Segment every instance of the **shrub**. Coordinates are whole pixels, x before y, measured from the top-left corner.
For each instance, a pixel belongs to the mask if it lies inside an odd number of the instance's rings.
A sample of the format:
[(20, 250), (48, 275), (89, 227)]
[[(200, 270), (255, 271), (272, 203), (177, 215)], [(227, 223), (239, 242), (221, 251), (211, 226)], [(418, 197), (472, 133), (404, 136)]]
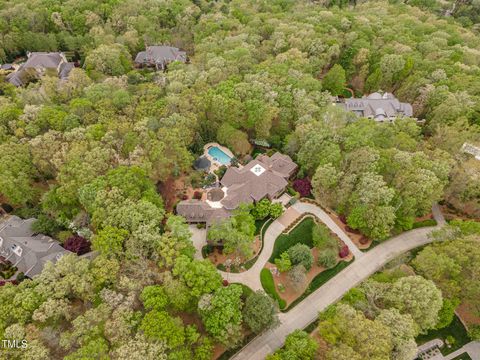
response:
[(204, 223), (197, 223), (196, 225), (197, 229), (202, 229), (206, 228), (206, 224)]
[(225, 287), (229, 285), (229, 284), (228, 280), (224, 279), (222, 282), (222, 285)]
[(283, 252), (280, 256), (280, 258), (275, 259), (275, 264), (280, 272), (284, 272), (290, 270), (292, 266), (292, 265), (291, 261), (287, 252)]
[(269, 214), (271, 218), (275, 219), (281, 216), (283, 212), (283, 207), (281, 203), (272, 203), (270, 206), (269, 210)]
[(61, 230), (61, 226), (53, 219), (44, 214), (40, 214), (37, 219), (32, 225), (32, 229), (35, 233), (39, 233), (48, 235), (52, 236), (60, 230)]
[(189, 197), (185, 194), (184, 193), (181, 197), (182, 200), (187, 200), (188, 198)]
[(292, 186), (294, 190), (295, 190), (303, 197), (307, 197), (311, 195), (311, 191), (312, 187), (311, 182), (309, 178), (305, 178), (303, 179), (297, 179), (293, 182)]
[(336, 265), (337, 261), (337, 251), (333, 249), (329, 248), (327, 248), (320, 253), (318, 259), (318, 264), (328, 269), (333, 267)]
[(252, 209), (251, 213), (254, 217), (257, 220), (261, 220), (265, 218), (269, 215), (270, 211), (271, 203), (268, 199), (262, 199), (261, 201), (257, 202), (253, 209)]
[(295, 265), (302, 265), (305, 269), (309, 270), (313, 264), (314, 258), (309, 247), (303, 244), (296, 244), (287, 250), (290, 261)]
[(195, 191), (193, 197), (195, 199), (200, 200), (202, 198), (203, 194), (203, 192), (199, 191)]
[(348, 256), (349, 254), (349, 249), (347, 245), (343, 245), (339, 252), (340, 259), (341, 257), (342, 259)]
[(78, 235), (73, 235), (67, 239), (63, 245), (65, 249), (75, 253), (78, 255), (82, 255), (90, 251), (91, 247), (91, 245), (90, 241), (89, 241), (83, 237)]

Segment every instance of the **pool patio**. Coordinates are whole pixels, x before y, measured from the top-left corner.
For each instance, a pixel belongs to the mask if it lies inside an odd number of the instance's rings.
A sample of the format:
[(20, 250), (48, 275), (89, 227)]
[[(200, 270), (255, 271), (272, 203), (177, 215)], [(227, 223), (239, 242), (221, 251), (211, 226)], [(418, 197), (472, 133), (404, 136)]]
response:
[(216, 158), (212, 156), (209, 152), (210, 149), (215, 147), (217, 148), (226, 155), (231, 158), (235, 157), (233, 153), (227, 148), (217, 143), (213, 142), (211, 143), (207, 143), (204, 147), (204, 156), (211, 162), (210, 171), (212, 173), (216, 170), (222, 166), (230, 166), (230, 164), (224, 164)]

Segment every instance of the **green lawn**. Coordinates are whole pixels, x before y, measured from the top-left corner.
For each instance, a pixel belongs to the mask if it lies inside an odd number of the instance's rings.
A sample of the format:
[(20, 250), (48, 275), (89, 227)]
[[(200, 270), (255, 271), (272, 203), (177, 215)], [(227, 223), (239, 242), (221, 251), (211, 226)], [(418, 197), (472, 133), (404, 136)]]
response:
[(299, 243), (305, 244), (311, 248), (313, 247), (312, 238), (312, 228), (314, 225), (314, 219), (308, 217), (304, 219), (291, 230), (289, 234), (280, 234), (275, 241), (274, 247), (270, 258), (268, 262), (274, 263), (274, 259), (280, 257), (280, 254), (287, 250), (292, 246)]
[(472, 360), (472, 359), (469, 355), (469, 354), (465, 352), (466, 353), (463, 353), (453, 358), (452, 360)]
[(420, 335), (416, 338), (417, 344), (421, 345), (431, 340), (438, 338), (444, 341), (449, 335), (455, 337), (455, 343), (449, 348), (445, 345), (441, 350), (443, 355), (449, 354), (457, 350), (463, 346), (470, 341), (465, 328), (458, 318), (459, 317), (455, 316), (453, 321), (448, 327), (441, 329), (435, 330), (431, 330), (426, 334)]
[(284, 309), (286, 305), (286, 302), (280, 297), (276, 291), (276, 290), (272, 274), (271, 274), (270, 270), (269, 270), (265, 268), (261, 270), (260, 277), (261, 282), (262, 286), (267, 294), (268, 294), (274, 299), (278, 302), (279, 306), (280, 309)]
[(268, 217), (262, 220), (256, 220), (255, 223), (255, 235), (259, 235), (262, 227), (265, 223), (269, 221), (271, 219)]

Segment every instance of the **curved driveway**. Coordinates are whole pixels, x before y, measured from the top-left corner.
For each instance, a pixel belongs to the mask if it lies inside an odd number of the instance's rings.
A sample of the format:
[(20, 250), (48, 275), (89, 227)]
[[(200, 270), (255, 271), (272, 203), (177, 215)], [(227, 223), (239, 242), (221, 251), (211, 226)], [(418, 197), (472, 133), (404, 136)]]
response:
[(361, 282), (380, 269), (391, 260), (401, 254), (414, 248), (430, 243), (432, 239), (428, 236), (431, 231), (445, 224), (443, 217), (436, 204), (433, 208), (433, 213), (439, 225), (435, 227), (422, 228), (405, 232), (381, 244), (359, 257), (350, 265), (310, 295), (288, 312), (279, 314), (280, 326), (256, 337), (236, 354), (231, 358), (239, 360), (247, 359), (252, 360), (263, 359), (278, 348), (282, 346), (287, 335), (296, 329), (303, 329), (318, 318), (318, 313), (341, 298), (347, 291)]
[[(255, 291), (262, 289), (260, 278), (260, 273), (271, 256), (276, 238), (280, 235), (285, 228), (285, 226), (277, 219), (271, 223), (267, 229), (263, 238), (264, 246), (257, 260), (253, 266), (245, 272), (239, 273), (220, 272), (223, 278), (227, 280), (231, 283), (242, 283), (248, 286)], [(308, 213), (313, 213), (344, 241), (357, 259), (364, 255), (355, 245), (348, 236), (344, 233), (342, 229), (336, 225), (326, 212), (317, 206), (308, 203), (298, 202), (292, 206), (299, 214)]]

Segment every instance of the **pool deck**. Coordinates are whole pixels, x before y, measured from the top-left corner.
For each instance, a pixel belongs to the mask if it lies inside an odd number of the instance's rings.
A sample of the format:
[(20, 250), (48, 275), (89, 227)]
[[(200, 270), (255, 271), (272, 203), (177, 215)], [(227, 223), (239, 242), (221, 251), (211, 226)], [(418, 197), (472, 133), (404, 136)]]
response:
[[(212, 143), (207, 143), (204, 147), (204, 155), (211, 163), (210, 172), (212, 173), (219, 168), (224, 165), (220, 162), (216, 160), (208, 153), (208, 149), (212, 147), (217, 147), (227, 155), (231, 158), (234, 158), (235, 156), (229, 149), (215, 142), (210, 142)], [(229, 165), (225, 165), (226, 167), (231, 166)]]

